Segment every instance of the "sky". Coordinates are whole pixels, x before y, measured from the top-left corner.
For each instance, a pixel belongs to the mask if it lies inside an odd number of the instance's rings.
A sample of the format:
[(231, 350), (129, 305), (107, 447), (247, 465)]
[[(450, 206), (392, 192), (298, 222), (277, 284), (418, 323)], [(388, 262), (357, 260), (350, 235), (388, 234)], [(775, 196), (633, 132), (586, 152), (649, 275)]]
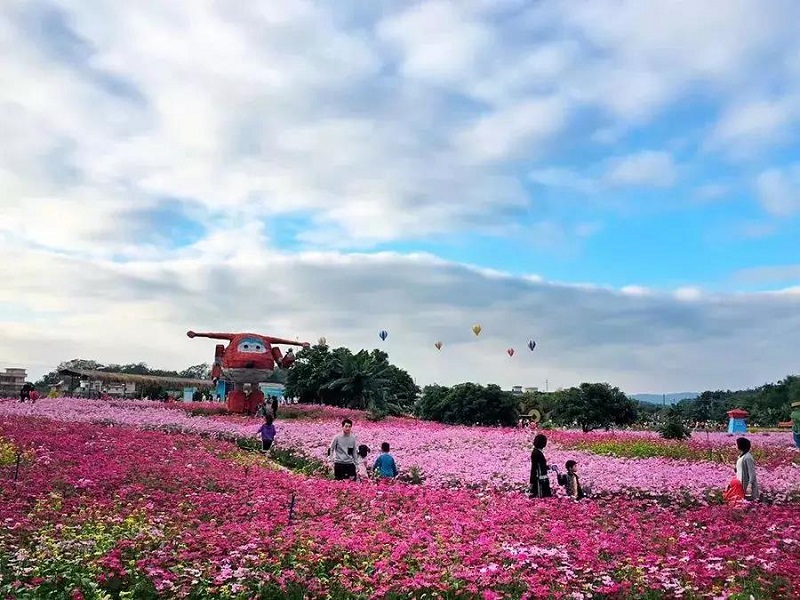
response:
[(519, 0), (281, 2), (32, 0), (0, 3), (0, 366), (24, 366), (34, 379), (64, 360), (80, 357), (107, 363), (145, 362), (154, 367), (179, 369), (213, 359), (213, 341), (186, 338), (186, 331), (246, 331), (360, 349), (382, 347), (421, 384), (471, 382), (556, 388), (604, 380), (632, 394), (746, 388), (781, 379), (800, 366), (800, 35), (800, 3), (790, 0), (528, 2)]

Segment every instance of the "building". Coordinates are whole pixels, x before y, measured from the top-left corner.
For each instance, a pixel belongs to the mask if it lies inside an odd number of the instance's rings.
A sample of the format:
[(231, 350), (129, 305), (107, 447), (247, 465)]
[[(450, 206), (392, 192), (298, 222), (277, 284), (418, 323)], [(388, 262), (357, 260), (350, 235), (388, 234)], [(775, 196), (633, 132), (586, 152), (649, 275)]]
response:
[(18, 398), (21, 390), (25, 382), (27, 375), (26, 369), (22, 368), (7, 368), (4, 372), (0, 372), (0, 397), (14, 397)]
[(106, 371), (65, 368), (58, 372), (65, 378), (54, 387), (55, 391), (62, 394), (89, 397), (98, 397), (104, 395), (126, 397), (135, 397), (140, 396), (144, 388), (155, 386), (160, 387), (173, 396), (185, 396), (188, 389), (192, 393), (196, 390), (209, 390), (212, 386), (211, 381), (182, 378), (132, 374), (126, 374)]
[(534, 393), (539, 392), (539, 387), (534, 387), (512, 386), (511, 393), (515, 395), (521, 395), (524, 393)]

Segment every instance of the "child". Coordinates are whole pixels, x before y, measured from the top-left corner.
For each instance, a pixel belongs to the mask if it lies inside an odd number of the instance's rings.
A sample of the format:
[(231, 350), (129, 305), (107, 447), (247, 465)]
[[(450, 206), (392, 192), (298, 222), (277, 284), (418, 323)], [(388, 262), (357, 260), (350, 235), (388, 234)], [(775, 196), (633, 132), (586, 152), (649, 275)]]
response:
[(577, 463), (573, 460), (568, 460), (565, 465), (567, 471), (566, 476), (566, 490), (567, 496), (579, 500), (585, 497), (585, 495), (579, 481), (579, 477), (577, 473)]
[(382, 454), (377, 458), (372, 468), (379, 474), (380, 479), (389, 478), (393, 478), (397, 476), (398, 472), (395, 461), (390, 453), (390, 444), (384, 441), (381, 445)]
[(273, 423), (273, 418), (271, 414), (267, 414), (265, 417), (265, 422), (257, 432), (261, 434), (262, 444), (262, 451), (268, 451), (271, 447), (273, 445), (276, 434), (276, 429)]
[(357, 455), (358, 453), (357, 470), (357, 479), (369, 479), (372, 470), (366, 461), (366, 458), (370, 450), (368, 446), (363, 444), (358, 446)]

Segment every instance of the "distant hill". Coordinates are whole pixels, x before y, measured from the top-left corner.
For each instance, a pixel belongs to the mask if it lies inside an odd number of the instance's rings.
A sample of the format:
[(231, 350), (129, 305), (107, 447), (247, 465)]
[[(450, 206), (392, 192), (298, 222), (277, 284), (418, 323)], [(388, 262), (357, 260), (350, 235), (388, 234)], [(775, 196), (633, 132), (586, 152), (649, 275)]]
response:
[[(669, 405), (675, 404), (684, 399), (692, 399), (697, 397), (701, 394), (697, 392), (682, 392), (680, 393), (672, 393), (666, 394), (666, 404)], [(637, 394), (629, 395), (629, 397), (637, 400), (643, 402), (660, 405), (664, 403), (664, 395), (660, 394), (644, 394)]]

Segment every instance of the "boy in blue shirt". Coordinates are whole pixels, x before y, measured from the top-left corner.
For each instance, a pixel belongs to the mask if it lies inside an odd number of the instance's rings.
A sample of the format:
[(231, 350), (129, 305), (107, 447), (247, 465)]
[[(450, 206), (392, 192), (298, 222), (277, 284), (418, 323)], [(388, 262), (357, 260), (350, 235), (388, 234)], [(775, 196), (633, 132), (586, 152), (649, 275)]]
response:
[(380, 478), (393, 478), (397, 476), (398, 472), (395, 461), (391, 454), (389, 454), (390, 448), (390, 444), (384, 441), (381, 445), (382, 454), (376, 458), (373, 468)]

